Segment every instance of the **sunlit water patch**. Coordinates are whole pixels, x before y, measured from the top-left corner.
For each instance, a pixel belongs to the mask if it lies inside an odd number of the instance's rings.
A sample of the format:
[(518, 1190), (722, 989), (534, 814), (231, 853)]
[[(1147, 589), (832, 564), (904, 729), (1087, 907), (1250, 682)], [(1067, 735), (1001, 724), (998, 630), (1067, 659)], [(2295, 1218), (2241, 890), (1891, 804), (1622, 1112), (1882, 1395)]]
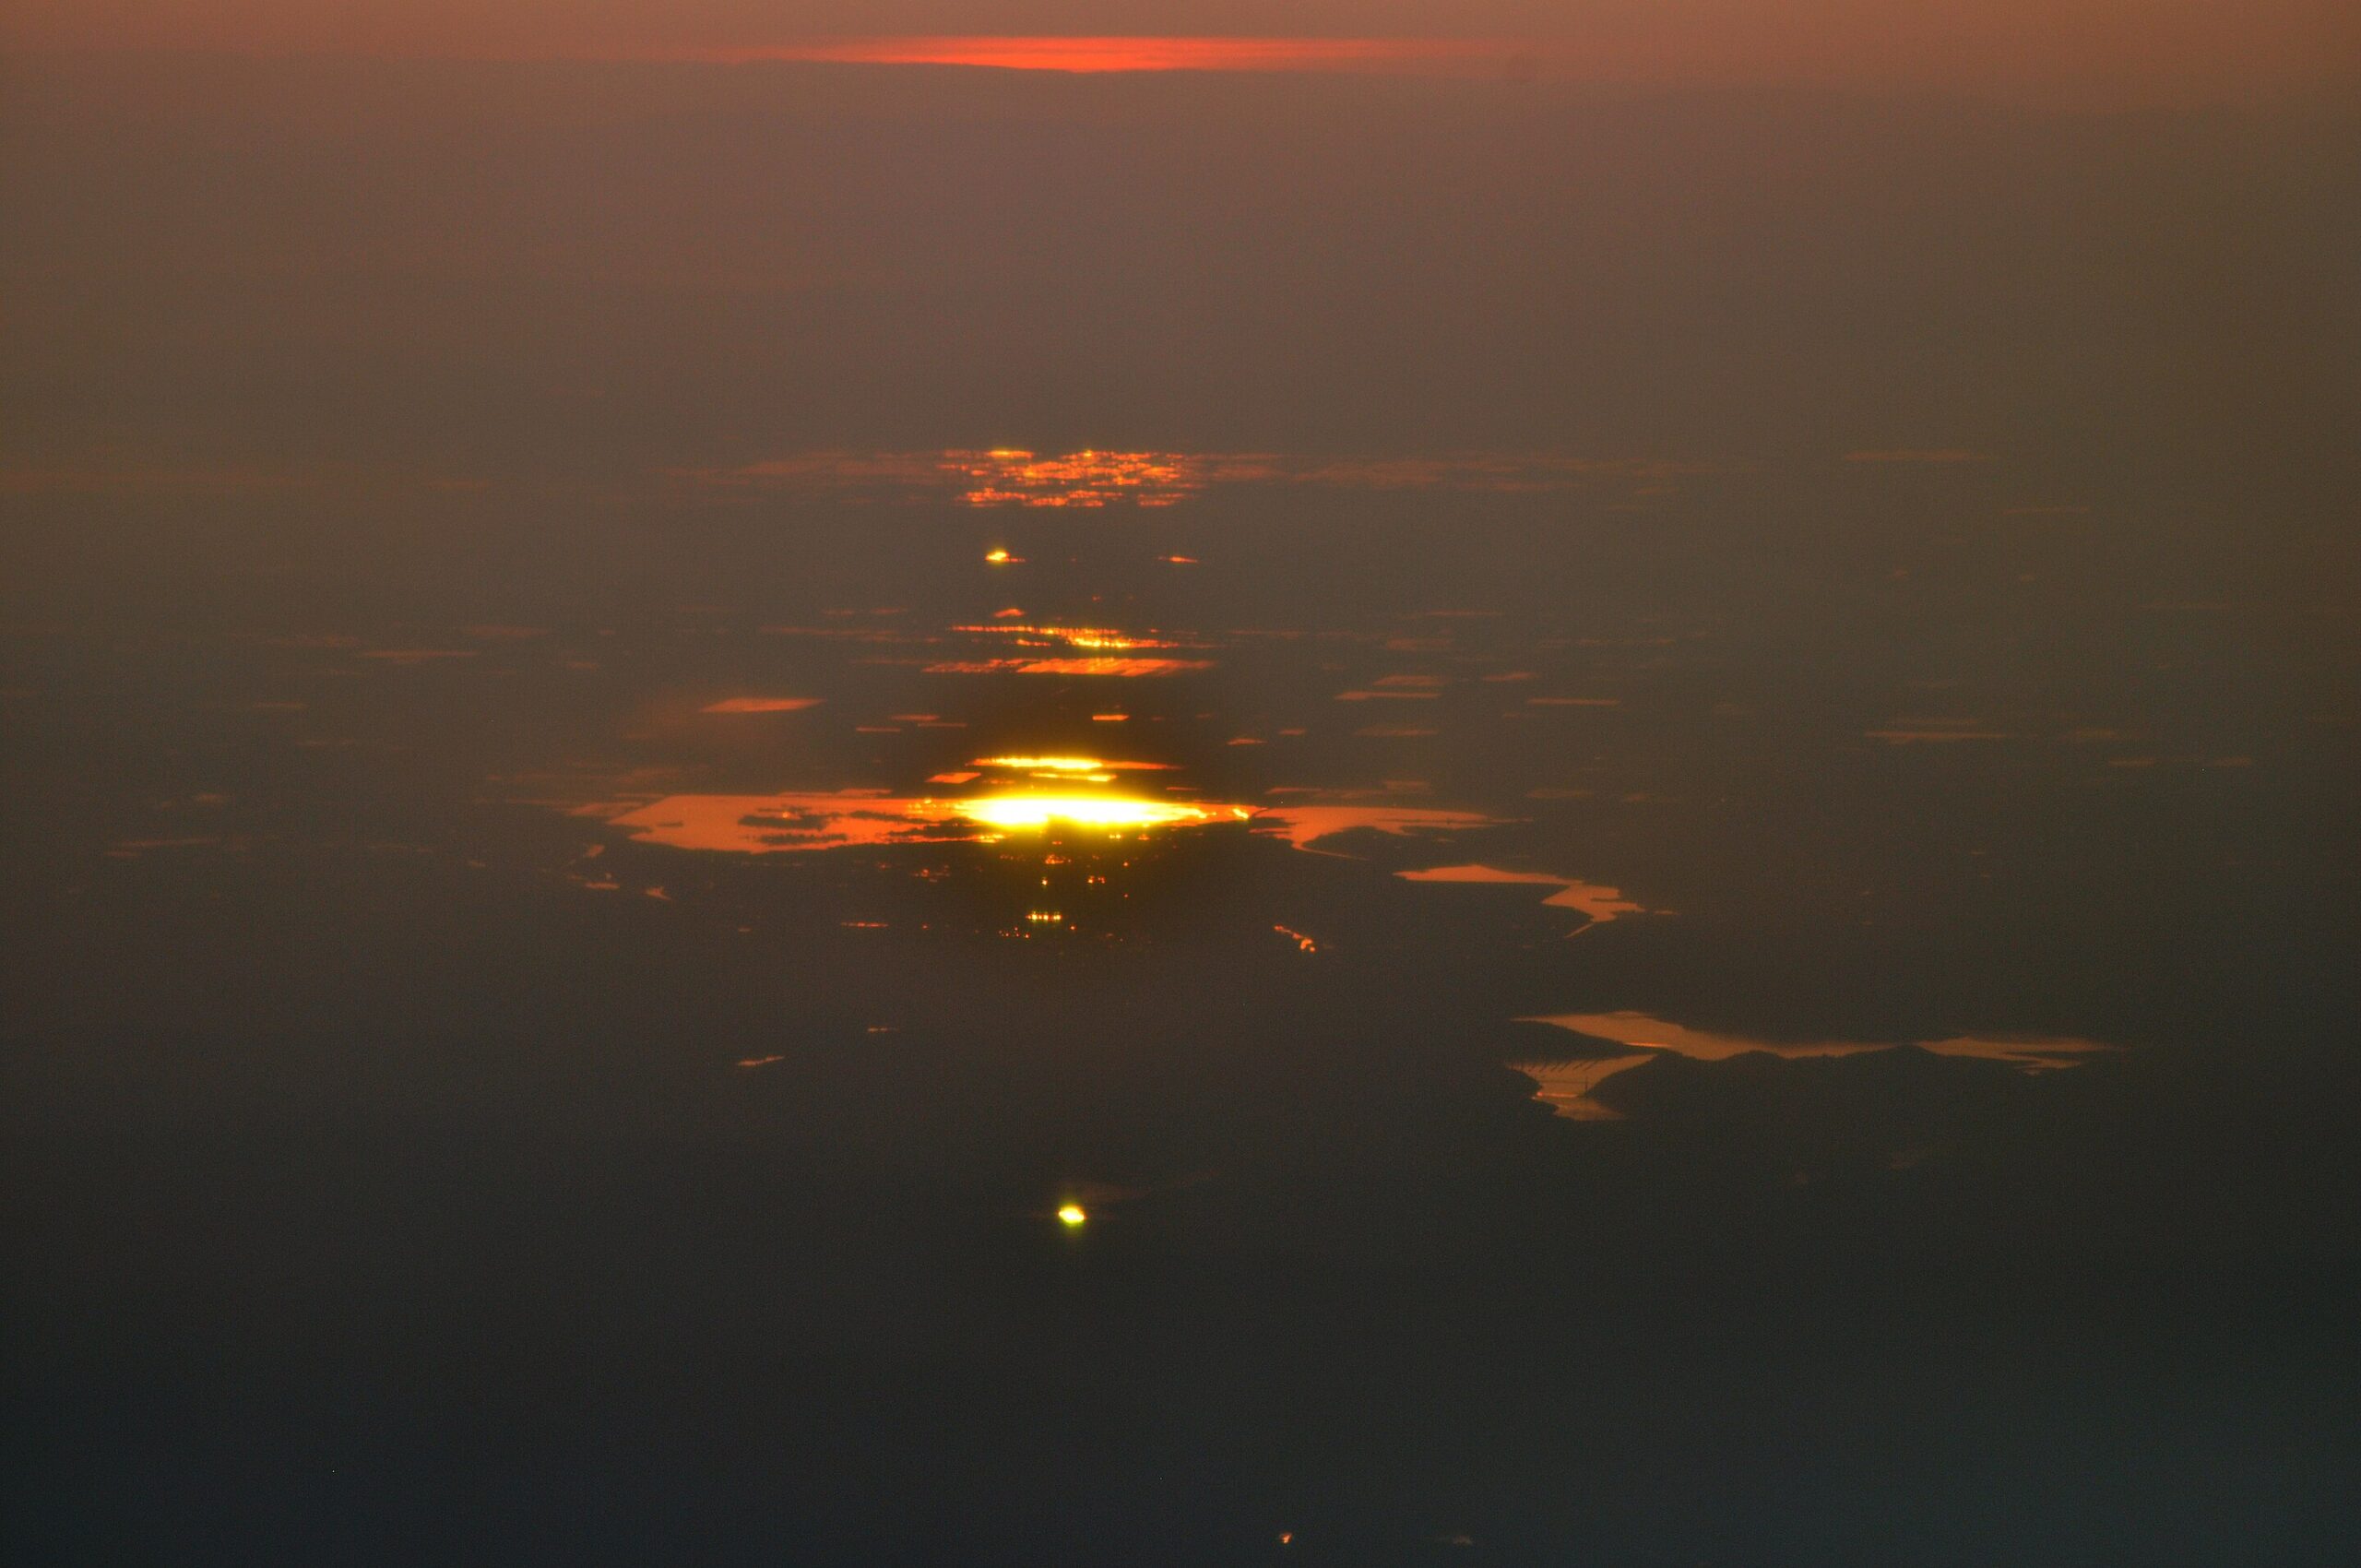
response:
[(1547, 906), (1575, 909), (1587, 917), (1588, 923), (1578, 931), (1610, 921), (1620, 916), (1651, 913), (1644, 906), (1625, 897), (1619, 888), (1542, 873), (1515, 872), (1482, 864), (1463, 864), (1398, 872), (1394, 874), (1409, 882), (1466, 885), (1547, 885), (1556, 890), (1541, 901)]
[(1522, 1061), (1510, 1065), (1536, 1083), (1536, 1098), (1575, 1120), (1613, 1120), (1619, 1113), (1593, 1097), (1607, 1078), (1665, 1054), (1703, 1062), (1720, 1062), (1753, 1052), (1791, 1060), (1850, 1056), (1909, 1046), (1934, 1055), (1999, 1063), (2028, 1074), (2065, 1069), (2118, 1048), (2083, 1039), (2062, 1037), (1961, 1036), (1933, 1040), (1867, 1042), (1857, 1041), (1784, 1042), (1697, 1029), (1630, 1010), (1610, 1013), (1548, 1015), (1529, 1021), (1550, 1024), (1591, 1039), (1630, 1048), (1628, 1053), (1562, 1061)]
[(599, 816), (642, 842), (694, 850), (764, 854), (989, 838), (1000, 834), (1038, 832), (1058, 827), (1122, 833), (1244, 821), (1252, 814), (1246, 807), (1144, 800), (1114, 794), (1026, 790), (963, 797), (894, 797), (860, 792), (758, 795), (677, 794), (641, 805), (580, 807), (582, 814)]

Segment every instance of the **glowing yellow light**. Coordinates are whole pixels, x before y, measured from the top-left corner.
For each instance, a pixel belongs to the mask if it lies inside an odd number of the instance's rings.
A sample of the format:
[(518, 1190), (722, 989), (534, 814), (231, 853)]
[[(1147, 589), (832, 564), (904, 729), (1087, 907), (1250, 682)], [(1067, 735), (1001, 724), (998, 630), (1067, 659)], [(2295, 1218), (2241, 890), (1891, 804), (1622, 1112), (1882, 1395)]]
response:
[(1121, 770), (1161, 770), (1169, 768), (1169, 765), (1145, 762), (1113, 761), (1087, 755), (1003, 755), (974, 759), (968, 766), (979, 768), (987, 767), (1017, 771), (1085, 775)]
[(1064, 1225), (1070, 1228), (1079, 1227), (1086, 1221), (1087, 1214), (1080, 1205), (1067, 1204), (1057, 1209), (1057, 1218)]
[(1009, 551), (1003, 548), (996, 548), (987, 552), (984, 558), (989, 564), (1010, 564), (1017, 560)]
[(1015, 830), (1040, 830), (1055, 822), (1110, 831), (1201, 823), (1212, 819), (1216, 813), (1203, 807), (1182, 803), (1137, 801), (1110, 795), (1025, 793), (967, 799), (955, 804), (960, 815), (990, 826)]
[(1052, 755), (1044, 756), (1010, 755), (978, 758), (970, 765), (974, 766), (1033, 771), (1085, 773), (1101, 769), (1109, 765), (1094, 757)]

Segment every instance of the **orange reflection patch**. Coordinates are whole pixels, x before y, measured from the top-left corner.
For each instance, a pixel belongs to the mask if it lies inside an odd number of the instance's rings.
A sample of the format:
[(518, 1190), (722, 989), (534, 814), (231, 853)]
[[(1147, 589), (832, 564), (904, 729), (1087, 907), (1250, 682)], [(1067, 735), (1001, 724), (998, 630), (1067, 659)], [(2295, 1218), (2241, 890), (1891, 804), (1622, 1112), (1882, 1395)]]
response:
[(1142, 801), (1113, 794), (1020, 791), (963, 798), (906, 798), (859, 793), (791, 793), (762, 796), (681, 794), (638, 804), (612, 815), (612, 806), (578, 807), (575, 814), (603, 817), (639, 841), (673, 848), (749, 854), (766, 854), (992, 837), (999, 832), (1043, 830), (1057, 826), (1118, 832), (1245, 821), (1245, 807)]
[(1587, 916), (1592, 923), (1606, 923), (1620, 915), (1650, 913), (1643, 906), (1624, 898), (1619, 889), (1541, 873), (1520, 873), (1481, 864), (1465, 864), (1401, 872), (1395, 874), (1408, 882), (1429, 883), (1548, 885), (1559, 889), (1542, 901), (1545, 905), (1576, 909)]
[(1524, 1062), (1510, 1063), (1511, 1068), (1532, 1080), (1536, 1085), (1533, 1099), (1551, 1107), (1557, 1114), (1576, 1121), (1608, 1121), (1619, 1119), (1619, 1113), (1591, 1098), (1591, 1091), (1603, 1078), (1652, 1059), (1646, 1053), (1639, 1053), (1599, 1059), (1588, 1059), (1559, 1063)]
[(1102, 452), (1092, 450), (1049, 457), (1026, 451), (1001, 449), (985, 452), (945, 452), (944, 470), (962, 476), (969, 482), (961, 498), (973, 506), (1011, 505), (1040, 508), (1098, 508), (1121, 502), (1151, 508), (1169, 505), (1202, 488), (1201, 462), (1184, 455), (1150, 452)]
[(1940, 1040), (1907, 1042), (1779, 1042), (1694, 1029), (1634, 1011), (1593, 1015), (1554, 1015), (1523, 1021), (1548, 1023), (1584, 1035), (1630, 1047), (1636, 1054), (1560, 1063), (1515, 1063), (1514, 1069), (1535, 1079), (1539, 1089), (1535, 1098), (1549, 1102), (1561, 1114), (1579, 1120), (1612, 1119), (1617, 1113), (1589, 1097), (1603, 1078), (1664, 1053), (1714, 1063), (1754, 1051), (1791, 1059), (1851, 1055), (1894, 1049), (1903, 1043), (1937, 1055), (1999, 1062), (2028, 1073), (2070, 1068), (2093, 1055), (2119, 1048), (2079, 1038), (2027, 1038), (1962, 1036)]
[(1272, 930), (1295, 943), (1299, 949), (1305, 953), (1318, 953), (1319, 945), (1314, 939), (1285, 924), (1275, 924)]
[[(1434, 489), (1532, 495), (1612, 484), (1638, 498), (1661, 496), (1685, 476), (1712, 470), (1710, 466), (1643, 458), (1592, 458), (1548, 453), (1465, 453), (1406, 459), (1265, 453), (1087, 450), (1053, 456), (1018, 449), (867, 453), (813, 451), (730, 467), (665, 470), (670, 479), (708, 485), (777, 485), (829, 490), (871, 490), (909, 495), (951, 489), (970, 505), (1090, 509), (1117, 505), (1168, 507), (1213, 486), (1276, 485), (1356, 491), (1398, 492)], [(1023, 562), (1004, 545), (992, 548), (984, 558), (998, 565)], [(1194, 564), (1189, 555), (1162, 556), (1176, 564)]]
[(793, 794), (754, 796), (687, 794), (669, 796), (609, 818), (612, 825), (628, 830), (635, 840), (676, 848), (759, 854), (918, 841), (943, 836), (940, 830), (947, 813), (923, 814), (916, 810), (928, 802), (861, 795)]
[(1503, 820), (1471, 812), (1384, 806), (1330, 805), (1288, 805), (1263, 810), (1255, 818), (1257, 831), (1282, 837), (1299, 849), (1334, 835), (1364, 828), (1396, 836), (1492, 826)]

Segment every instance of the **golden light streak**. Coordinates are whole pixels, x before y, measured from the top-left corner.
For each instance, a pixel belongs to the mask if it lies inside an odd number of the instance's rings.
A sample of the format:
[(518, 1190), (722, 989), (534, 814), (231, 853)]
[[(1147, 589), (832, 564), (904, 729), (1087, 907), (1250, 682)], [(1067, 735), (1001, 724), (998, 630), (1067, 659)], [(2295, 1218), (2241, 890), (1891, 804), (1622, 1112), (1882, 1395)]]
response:
[(1069, 1228), (1078, 1228), (1086, 1223), (1088, 1217), (1086, 1210), (1078, 1204), (1065, 1204), (1056, 1211), (1056, 1217), (1062, 1224)]

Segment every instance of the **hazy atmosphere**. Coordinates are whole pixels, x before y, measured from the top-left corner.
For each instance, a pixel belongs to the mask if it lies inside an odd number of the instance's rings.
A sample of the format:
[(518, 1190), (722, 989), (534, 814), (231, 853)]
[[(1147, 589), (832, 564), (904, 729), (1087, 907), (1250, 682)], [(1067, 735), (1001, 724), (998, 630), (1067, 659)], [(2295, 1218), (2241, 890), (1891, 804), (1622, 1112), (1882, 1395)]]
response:
[(20, 1563), (2310, 1564), (2361, 1554), (2361, 997), (2360, 41), (2344, 7), (2283, 0), (1189, 3), (17, 0), (0, 18), (0, 1109), (6, 1109), (0, 1553)]

